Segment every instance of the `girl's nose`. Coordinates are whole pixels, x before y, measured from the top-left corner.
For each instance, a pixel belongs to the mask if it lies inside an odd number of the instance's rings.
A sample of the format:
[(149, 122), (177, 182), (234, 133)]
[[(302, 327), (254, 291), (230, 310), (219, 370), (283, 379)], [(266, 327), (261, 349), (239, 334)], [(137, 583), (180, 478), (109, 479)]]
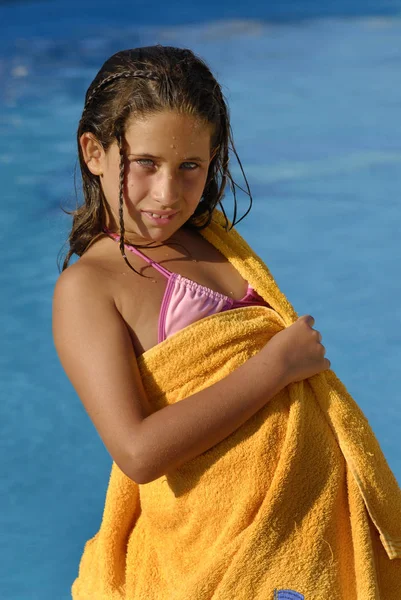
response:
[(161, 173), (154, 179), (151, 194), (152, 198), (164, 206), (170, 206), (175, 204), (179, 198), (179, 185), (177, 181), (173, 175), (166, 173)]

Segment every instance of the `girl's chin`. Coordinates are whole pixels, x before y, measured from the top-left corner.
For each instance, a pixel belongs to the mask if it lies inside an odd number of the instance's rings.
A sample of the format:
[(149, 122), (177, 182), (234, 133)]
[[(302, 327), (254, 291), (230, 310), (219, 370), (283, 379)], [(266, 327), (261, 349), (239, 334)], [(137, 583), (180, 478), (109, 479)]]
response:
[(183, 223), (179, 219), (175, 223), (173, 218), (169, 223), (149, 223), (148, 219), (144, 220), (139, 224), (126, 224), (125, 240), (134, 244), (145, 244), (151, 242), (162, 242), (167, 240), (171, 237), (182, 227)]

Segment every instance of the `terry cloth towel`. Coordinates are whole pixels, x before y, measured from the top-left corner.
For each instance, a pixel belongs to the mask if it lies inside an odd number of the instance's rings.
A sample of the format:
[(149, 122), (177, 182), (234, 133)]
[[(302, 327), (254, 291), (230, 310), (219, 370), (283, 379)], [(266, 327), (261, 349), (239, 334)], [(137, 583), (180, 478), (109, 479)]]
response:
[[(307, 600), (401, 600), (401, 491), (366, 419), (332, 369), (303, 381), (288, 385), (242, 426), (217, 445), (167, 475), (147, 484), (136, 485), (113, 462), (100, 531), (86, 543), (72, 592), (73, 600), (270, 600), (281, 597), (303, 597)], [(145, 389), (154, 412), (216, 383), (258, 352), (272, 336), (295, 321), (298, 315), (278, 287), (267, 268), (236, 231), (224, 232), (224, 217), (217, 211), (212, 222), (202, 233), (235, 267), (272, 308), (260, 306), (240, 308), (209, 316), (181, 330), (142, 355), (138, 362)]]

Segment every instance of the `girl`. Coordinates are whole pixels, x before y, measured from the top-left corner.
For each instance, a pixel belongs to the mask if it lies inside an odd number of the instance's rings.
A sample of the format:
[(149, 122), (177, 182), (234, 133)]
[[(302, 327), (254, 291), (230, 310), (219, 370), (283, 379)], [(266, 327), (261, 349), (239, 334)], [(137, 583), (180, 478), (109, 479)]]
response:
[[(270, 568), (262, 558), (257, 563), (257, 575), (223, 585), (239, 534), (224, 541), (222, 531), (235, 511), (228, 493), (220, 499), (225, 521), (207, 525), (221, 491), (216, 478), (210, 479), (218, 461), (210, 458), (227, 444), (233, 459), (241, 444), (234, 434), (241, 435), (258, 412), (268, 423), (266, 408), (284, 396), (284, 389), (330, 369), (320, 333), (313, 328), (314, 320), (309, 314), (282, 325), (240, 364), (213, 378), (206, 379), (198, 389), (190, 388), (195, 377), (184, 362), (198, 344), (212, 344), (205, 371), (223, 347), (218, 319), (242, 319), (257, 307), (258, 315), (275, 317), (274, 300), (257, 292), (241, 273), (242, 259), (229, 259), (205, 235), (217, 221), (225, 235), (240, 238), (226, 218), (222, 202), (226, 181), (234, 185), (229, 169), (229, 151), (235, 153), (227, 107), (219, 85), (205, 63), (188, 50), (159, 46), (120, 51), (105, 62), (87, 91), (77, 136), (85, 203), (75, 211), (67, 255), (54, 294), (54, 340), (60, 360), (114, 462), (101, 532), (87, 543), (72, 593), (75, 599), (111, 600), (115, 598), (196, 600), (206, 598), (278, 598), (280, 584), (296, 597), (315, 588), (317, 580), (286, 578), (286, 566), (273, 584), (266, 575)], [(330, 597), (355, 597), (355, 573), (345, 577), (346, 584), (337, 583), (342, 566), (336, 565)], [(149, 375), (154, 385), (158, 369), (169, 369), (164, 386), (175, 386), (174, 396), (163, 400), (145, 384)], [(193, 516), (209, 539), (191, 555), (193, 544), (202, 543), (200, 530), (187, 532)], [(251, 456), (231, 481), (253, 468)], [(208, 501), (195, 479), (207, 478)], [(207, 558), (208, 549), (218, 538), (213, 560)], [(196, 470), (207, 455), (210, 459), (209, 467)], [(75, 264), (67, 266), (73, 253), (80, 258)], [(166, 508), (164, 515), (151, 519), (157, 510)], [(150, 366), (159, 349), (166, 352)], [(182, 512), (184, 497), (192, 502)], [(202, 350), (193, 369), (207, 352)], [(241, 536), (254, 517), (242, 526)], [(324, 597), (322, 585), (315, 598)], [(199, 511), (206, 501), (208, 512)], [(212, 330), (201, 329), (211, 323)]]

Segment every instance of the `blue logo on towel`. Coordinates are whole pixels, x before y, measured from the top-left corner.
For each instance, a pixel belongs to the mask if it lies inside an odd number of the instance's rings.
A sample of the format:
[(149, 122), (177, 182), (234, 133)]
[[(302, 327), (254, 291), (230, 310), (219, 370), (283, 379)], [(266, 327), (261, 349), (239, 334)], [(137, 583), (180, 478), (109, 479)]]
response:
[(274, 600), (304, 600), (304, 595), (295, 591), (287, 589), (277, 590), (276, 588), (274, 591)]

